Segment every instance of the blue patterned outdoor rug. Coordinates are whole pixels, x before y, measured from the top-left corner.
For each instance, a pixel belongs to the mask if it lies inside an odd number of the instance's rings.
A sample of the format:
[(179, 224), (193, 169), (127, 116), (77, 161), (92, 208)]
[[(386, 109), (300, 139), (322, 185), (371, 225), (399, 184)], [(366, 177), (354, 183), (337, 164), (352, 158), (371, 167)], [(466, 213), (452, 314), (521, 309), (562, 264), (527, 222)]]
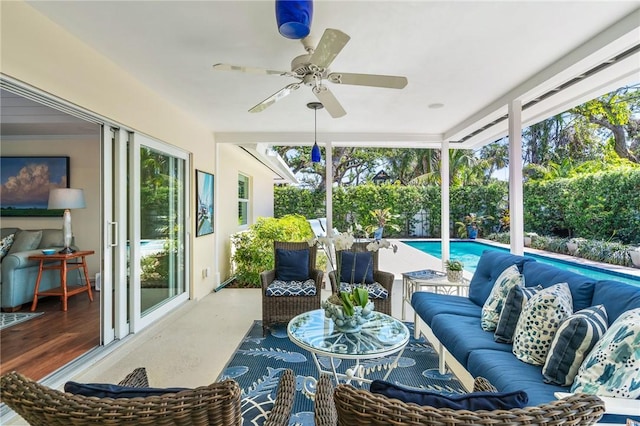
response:
[[(285, 326), (275, 328), (263, 338), (261, 322), (256, 320), (218, 379), (232, 378), (239, 383), (243, 393), (243, 401), (242, 408), (244, 425), (260, 425), (264, 422), (265, 410), (269, 410), (275, 398), (278, 381), (284, 369), (291, 369), (296, 376), (297, 390), (290, 425), (312, 426), (314, 422), (313, 415), (313, 393), (315, 389), (310, 389), (309, 377), (318, 378), (318, 371), (310, 353), (294, 344), (288, 338)], [(390, 374), (387, 381), (419, 389), (425, 389), (447, 393), (460, 393), (465, 391), (460, 383), (452, 374), (440, 375), (438, 371), (438, 356), (433, 347), (422, 337), (417, 340), (411, 337), (397, 366)], [(388, 357), (360, 362), (367, 370), (365, 377), (371, 379), (382, 379), (387, 371), (387, 366), (397, 355), (393, 355)], [(338, 371), (343, 372), (355, 362), (337, 359)], [(329, 358), (319, 356), (319, 361), (326, 369), (330, 369)], [(404, 323), (408, 327), (413, 337), (413, 323)], [(368, 384), (362, 384), (362, 388), (368, 388)], [(361, 385), (352, 382), (356, 387)]]

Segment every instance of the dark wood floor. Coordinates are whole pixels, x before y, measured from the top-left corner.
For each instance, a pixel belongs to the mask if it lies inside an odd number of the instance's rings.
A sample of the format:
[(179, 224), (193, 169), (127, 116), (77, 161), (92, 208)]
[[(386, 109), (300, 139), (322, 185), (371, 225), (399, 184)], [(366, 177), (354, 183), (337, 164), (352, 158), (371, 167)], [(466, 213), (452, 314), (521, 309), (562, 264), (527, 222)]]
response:
[[(68, 298), (68, 312), (61, 311), (61, 303), (59, 297), (49, 297), (41, 298), (35, 312), (45, 312), (41, 316), (13, 326), (0, 331), (0, 374), (14, 370), (35, 380), (39, 380), (100, 344), (100, 292), (93, 291), (94, 301), (90, 302), (85, 292)], [(19, 312), (29, 312), (30, 304), (25, 304)]]

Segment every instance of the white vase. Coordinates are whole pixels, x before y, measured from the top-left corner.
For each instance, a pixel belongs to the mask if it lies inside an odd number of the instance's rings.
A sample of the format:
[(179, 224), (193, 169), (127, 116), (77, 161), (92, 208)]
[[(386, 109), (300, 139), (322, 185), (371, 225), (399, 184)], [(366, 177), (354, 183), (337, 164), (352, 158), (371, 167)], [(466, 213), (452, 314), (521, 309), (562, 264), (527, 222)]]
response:
[(629, 252), (633, 265), (640, 268), (640, 251), (629, 251)]
[(345, 315), (342, 306), (331, 303), (327, 301), (322, 302), (322, 307), (325, 311), (325, 316), (333, 321), (336, 330), (345, 333), (355, 333), (360, 331), (363, 324), (370, 320), (373, 314), (374, 308), (373, 302), (369, 301), (365, 307), (357, 306), (354, 307), (354, 314), (350, 316)]
[(566, 243), (569, 254), (574, 255), (576, 252), (578, 248), (578, 244), (576, 243), (568, 242)]
[(524, 239), (524, 246), (529, 247), (530, 247), (532, 242), (532, 238), (527, 236), (525, 236)]

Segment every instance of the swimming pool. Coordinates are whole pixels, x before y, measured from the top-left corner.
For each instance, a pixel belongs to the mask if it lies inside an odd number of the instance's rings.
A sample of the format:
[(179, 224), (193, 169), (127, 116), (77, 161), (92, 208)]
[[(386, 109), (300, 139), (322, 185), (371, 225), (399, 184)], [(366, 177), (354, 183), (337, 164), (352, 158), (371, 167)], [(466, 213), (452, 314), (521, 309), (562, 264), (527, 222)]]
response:
[[(637, 278), (633, 276), (590, 266), (578, 264), (535, 254), (526, 253), (525, 256), (534, 258), (537, 261), (552, 265), (561, 269), (577, 273), (599, 280), (615, 280), (638, 286), (640, 286), (640, 277)], [(488, 249), (509, 252), (507, 249), (475, 241), (450, 241), (450, 258), (461, 260), (464, 264), (464, 270), (471, 272), (475, 272), (478, 261), (483, 251)], [(441, 241), (412, 241), (408, 240), (402, 242), (425, 253), (442, 259), (441, 246)]]

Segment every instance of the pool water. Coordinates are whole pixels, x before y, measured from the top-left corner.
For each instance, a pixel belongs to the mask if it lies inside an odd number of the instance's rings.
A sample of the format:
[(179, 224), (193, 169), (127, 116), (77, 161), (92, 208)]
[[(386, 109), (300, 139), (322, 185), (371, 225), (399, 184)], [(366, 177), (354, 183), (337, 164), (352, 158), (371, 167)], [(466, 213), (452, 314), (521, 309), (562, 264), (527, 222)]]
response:
[[(640, 286), (640, 277), (637, 278), (633, 276), (590, 266), (578, 264), (535, 254), (526, 253), (525, 256), (533, 258), (537, 261), (557, 267), (561, 269), (581, 274), (597, 280), (615, 280), (638, 286)], [(471, 272), (475, 272), (480, 257), (483, 251), (488, 250), (495, 250), (509, 252), (507, 249), (479, 242), (463, 241), (450, 241), (450, 258), (461, 260), (464, 264), (464, 270)], [(441, 241), (402, 241), (402, 242), (423, 252), (438, 258), (442, 258), (441, 247)]]

